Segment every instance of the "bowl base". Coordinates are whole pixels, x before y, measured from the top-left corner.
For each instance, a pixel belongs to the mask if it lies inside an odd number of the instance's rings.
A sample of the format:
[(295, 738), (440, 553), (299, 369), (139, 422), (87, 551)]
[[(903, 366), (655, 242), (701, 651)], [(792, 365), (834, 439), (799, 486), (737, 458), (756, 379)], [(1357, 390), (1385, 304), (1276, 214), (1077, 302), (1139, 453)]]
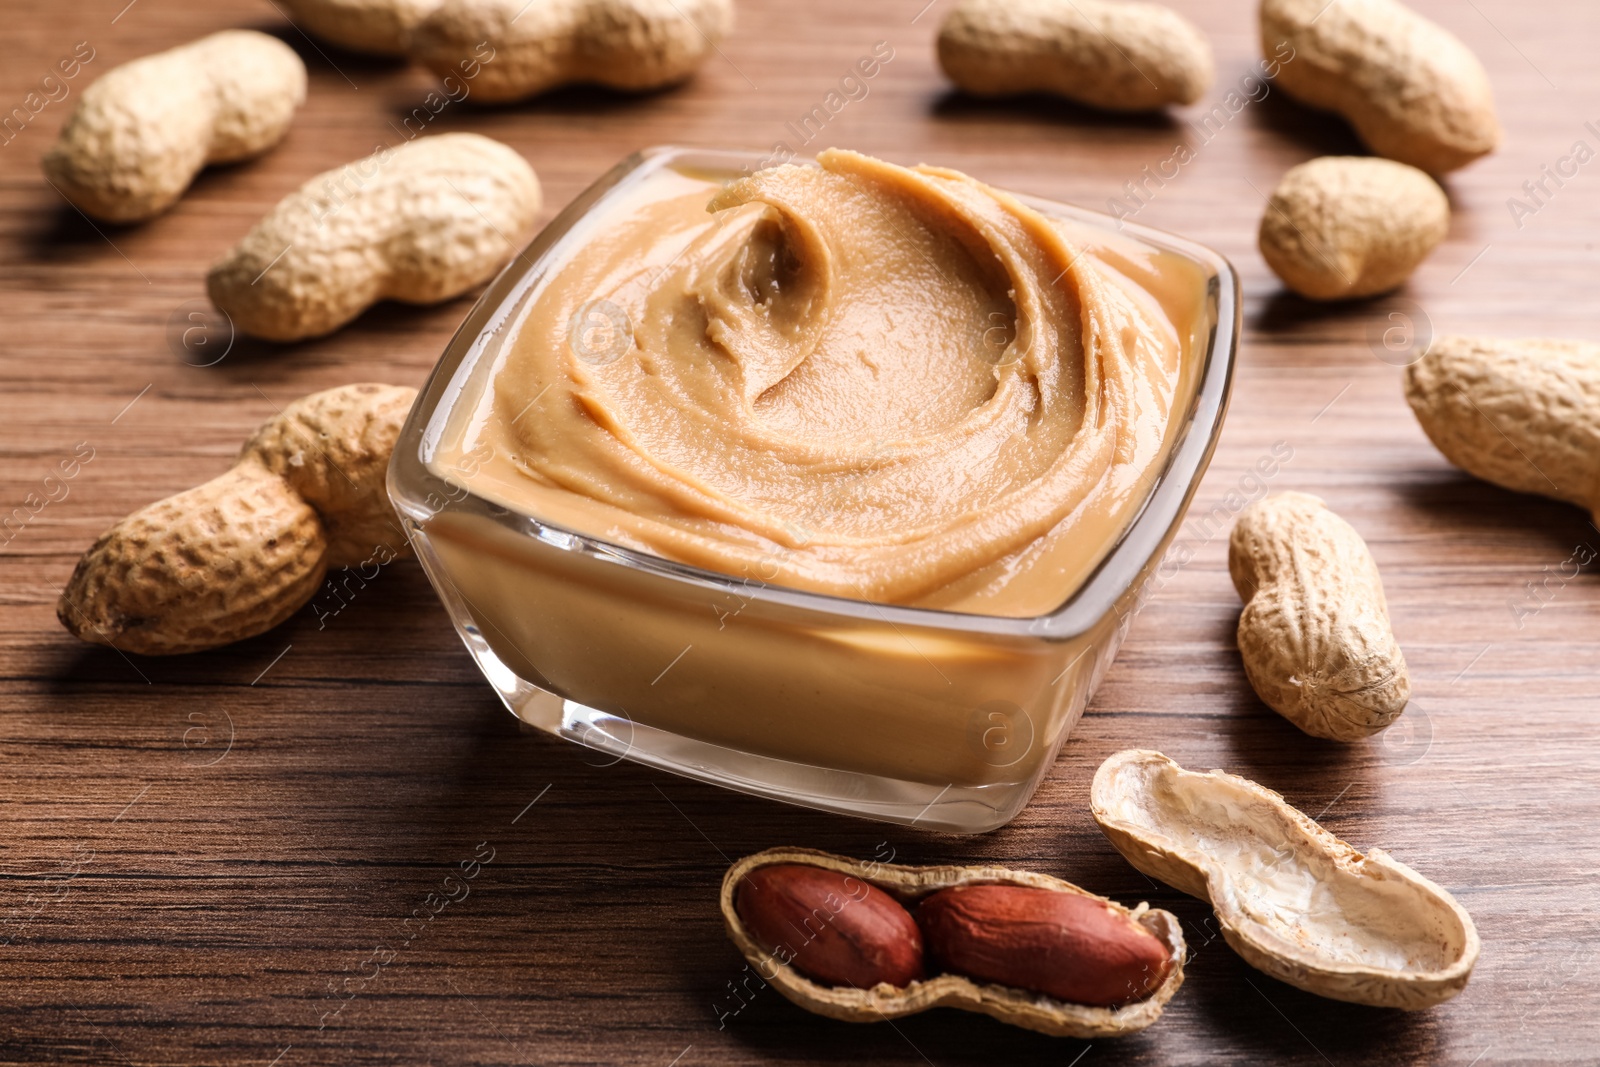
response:
[(523, 679), (496, 654), (472, 622), (459, 616), (455, 620), (462, 640), (508, 709), (523, 723), (605, 755), (595, 766), (610, 766), (625, 759), (696, 780), (780, 802), (862, 818), (960, 834), (976, 834), (998, 828), (1013, 819), (1032, 794), (1031, 784), (1005, 783), (985, 787), (937, 786), (773, 758), (728, 748), (634, 722), (624, 714), (599, 710), (560, 696)]

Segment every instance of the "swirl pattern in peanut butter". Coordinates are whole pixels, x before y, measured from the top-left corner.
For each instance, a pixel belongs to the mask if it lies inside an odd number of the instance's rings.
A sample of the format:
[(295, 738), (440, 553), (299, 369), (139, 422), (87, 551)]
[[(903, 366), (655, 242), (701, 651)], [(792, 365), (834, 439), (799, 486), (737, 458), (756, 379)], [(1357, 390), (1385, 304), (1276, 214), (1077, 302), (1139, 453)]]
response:
[(1060, 604), (1104, 556), (1148, 494), (1169, 446), (1169, 415), (1184, 392), (1200, 284), (1149, 246), (1047, 216), (1018, 199), (949, 169), (899, 166), (837, 149), (809, 164), (768, 168), (721, 186), (704, 177), (668, 171), (572, 238), (576, 248), (546, 277), (514, 323), (474, 432), (493, 447), (499, 471), (482, 488), (539, 517), (689, 564), (758, 581), (866, 600), (1018, 616), (1041, 614)]

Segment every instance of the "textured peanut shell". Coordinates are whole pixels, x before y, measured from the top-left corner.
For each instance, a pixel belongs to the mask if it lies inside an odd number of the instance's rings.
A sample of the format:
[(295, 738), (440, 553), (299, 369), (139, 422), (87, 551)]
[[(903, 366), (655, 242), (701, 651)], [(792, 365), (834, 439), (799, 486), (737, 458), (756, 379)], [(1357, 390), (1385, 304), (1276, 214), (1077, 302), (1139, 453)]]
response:
[(1600, 503), (1600, 343), (1546, 339), (1517, 340), (1444, 336), (1435, 338), (1424, 355), (1404, 371), (1405, 396), (1427, 436), (1451, 462), (1475, 476), (1511, 490), (1554, 497), (1594, 511)]
[(306, 70), (296, 53), (278, 39), (255, 31), (229, 30), (116, 67), (87, 87), (42, 163), (46, 177), (72, 203), (94, 218), (121, 223), (141, 221), (159, 214), (174, 204), (206, 165), (246, 160), (264, 152), (281, 141), (306, 94)]
[(1089, 106), (1118, 111), (1150, 110), (1199, 100), (1213, 80), (1213, 60), (1209, 42), (1195, 26), (1171, 9), (1155, 3), (1102, 0), (961, 0), (944, 19), (937, 40), (938, 61), (947, 76), (964, 90), (985, 97), (1040, 91), (1056, 94)]
[(1258, 243), (1267, 264), (1290, 289), (1312, 300), (1340, 300), (1378, 294), (1401, 286), (1420, 263), (1447, 235), (1450, 217), (1448, 198), (1426, 172), (1390, 160), (1362, 157), (1322, 157), (1297, 166), (1288, 171), (1271, 196), (1260, 225)]
[(1306, 732), (1332, 740), (1353, 741), (1385, 729), (1404, 711), (1411, 691), (1405, 660), (1391, 630), (1384, 593), (1375, 562), (1359, 534), (1314, 495), (1290, 492), (1269, 496), (1245, 509), (1235, 523), (1229, 542), (1229, 573), (1244, 604), (1237, 630), (1237, 642), (1249, 682), (1264, 702)]
[(246, 445), (233, 469), (205, 484), (150, 505), (111, 527), (81, 558), (58, 603), (56, 614), (66, 628), (82, 640), (146, 655), (180, 654), (218, 647), (264, 632), (289, 618), (315, 594), (329, 566), (388, 561), (376, 548), (386, 544), (396, 556), (405, 548), (385, 495), (386, 470), (392, 449), (416, 392), (408, 388), (365, 383), (336, 388), (302, 398), (262, 426)]
[(278, 476), (256, 462), (246, 462), (198, 487), (157, 502), (127, 517), (102, 535), (79, 562), (58, 603), (57, 616), (70, 632), (86, 641), (146, 655), (180, 654), (214, 647), (265, 632), (288, 618), (317, 591), (327, 567), (327, 540), (317, 513)]
[[(743, 858), (730, 867), (723, 880), (720, 905), (728, 935), (759, 975), (788, 999), (809, 1011), (848, 1022), (874, 1022), (895, 1019), (943, 1006), (985, 1014), (1009, 1024), (1055, 1036), (1086, 1038), (1110, 1037), (1142, 1030), (1155, 1022), (1182, 982), (1186, 948), (1178, 919), (1170, 913), (1141, 904), (1133, 910), (1046, 875), (986, 866), (943, 866), (923, 867), (865, 862), (809, 849), (777, 848)], [(939, 975), (900, 989), (883, 983), (870, 989), (840, 988), (816, 984), (762, 948), (747, 933), (734, 907), (735, 890), (744, 875), (759, 866), (797, 862), (846, 873), (910, 902), (941, 889), (968, 884), (1018, 885), (1074, 893), (1100, 900), (1143, 925), (1169, 949), (1172, 966), (1167, 978), (1148, 998), (1113, 1009), (1060, 1002), (1046, 996), (948, 974)]]
[(374, 559), (385, 560), (407, 555), (409, 546), (386, 492), (386, 474), (393, 447), (417, 393), (413, 388), (364, 383), (319, 392), (295, 401), (261, 427), (242, 450), (241, 459), (253, 459), (284, 478), (300, 498), (308, 502), (321, 516), (328, 541), (328, 566), (354, 566)]
[(299, 28), (325, 41), (353, 51), (382, 56), (404, 56), (409, 34), (422, 19), (439, 5), (440, 0), (280, 0)]
[(696, 71), (732, 27), (733, 0), (538, 0), (445, 0), (411, 33), (409, 55), (438, 74), (461, 76), (476, 67), (470, 83), (473, 98), (483, 102), (514, 102), (567, 84), (591, 84), (632, 91), (650, 90), (683, 81)]
[(1091, 811), (1108, 840), (1138, 871), (1212, 904), (1226, 941), (1251, 967), (1311, 993), (1348, 1002), (1409, 1010), (1427, 1008), (1453, 997), (1466, 986), (1481, 947), (1472, 919), (1447, 891), (1377, 848), (1364, 855), (1285, 802), (1279, 794), (1246, 779), (1214, 770), (1207, 774), (1187, 771), (1159, 752), (1129, 749), (1111, 756), (1097, 771), (1091, 789)]
[(1308, 105), (1341, 114), (1374, 152), (1438, 175), (1454, 170), (1496, 149), (1501, 136), (1488, 77), (1480, 61), (1457, 37), (1395, 0), (1263, 0), (1259, 9), (1263, 54), (1274, 56), (1285, 42), (1293, 49), (1293, 58), (1282, 64), (1274, 82), (1292, 97)]
[(274, 341), (291, 341), (331, 333), (383, 298), (425, 305), (450, 299), (489, 279), (521, 249), (541, 205), (540, 185), (531, 167), (511, 148), (478, 134), (452, 133), (418, 139), (317, 176), (280, 202), (207, 276), (210, 299), (244, 333)]

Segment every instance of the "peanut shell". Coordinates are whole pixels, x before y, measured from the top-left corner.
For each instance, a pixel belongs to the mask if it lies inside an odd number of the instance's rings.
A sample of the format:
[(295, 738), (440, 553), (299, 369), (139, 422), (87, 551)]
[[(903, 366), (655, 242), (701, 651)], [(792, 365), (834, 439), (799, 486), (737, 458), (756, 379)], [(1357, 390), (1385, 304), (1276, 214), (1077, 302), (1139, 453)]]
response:
[(1315, 496), (1289, 491), (1264, 498), (1240, 513), (1229, 540), (1229, 572), (1244, 605), (1237, 629), (1238, 645), (1249, 682), (1264, 702), (1310, 735), (1341, 741), (1353, 741), (1385, 729), (1404, 711), (1411, 692), (1405, 660), (1393, 635), (1378, 569), (1360, 535)]
[[(1056, 1036), (1090, 1038), (1115, 1036), (1138, 1031), (1154, 1023), (1183, 980), (1185, 945), (1179, 922), (1173, 914), (1141, 904), (1133, 910), (1046, 875), (988, 866), (913, 866), (864, 862), (809, 849), (776, 848), (743, 858), (726, 871), (721, 889), (721, 907), (727, 934), (760, 976), (788, 999), (810, 1011), (843, 1021), (872, 1022), (895, 1019), (943, 1006), (985, 1014), (1009, 1024)], [(1163, 983), (1147, 998), (1114, 1009), (1066, 1003), (1045, 996), (945, 973), (901, 988), (881, 984), (869, 989), (838, 988), (814, 983), (761, 947), (748, 933), (734, 906), (735, 890), (747, 872), (762, 866), (791, 863), (807, 864), (845, 873), (909, 902), (951, 886), (979, 884), (1017, 885), (1079, 894), (1100, 901), (1142, 924), (1168, 948), (1172, 965)]]
[(522, 248), (541, 205), (541, 189), (532, 168), (511, 148), (475, 133), (452, 133), (420, 138), (315, 177), (278, 204), (207, 275), (211, 301), (244, 333), (274, 341), (291, 341), (331, 333), (383, 298), (424, 305), (450, 299), (489, 279)]
[(318, 392), (290, 403), (279, 416), (266, 422), (244, 446), (240, 458), (253, 458), (279, 475), (321, 515), (328, 542), (329, 567), (354, 566), (381, 556), (385, 561), (409, 554), (409, 546), (386, 491), (387, 470), (393, 447), (416, 396), (414, 388), (365, 383)]
[(1159, 752), (1131, 749), (1111, 756), (1097, 771), (1090, 791), (1093, 817), (1114, 847), (1139, 871), (1213, 905), (1225, 940), (1247, 963), (1273, 977), (1319, 996), (1375, 1006), (1417, 1011), (1455, 996), (1466, 986), (1481, 946), (1472, 918), (1448, 892), (1378, 848), (1363, 854), (1291, 806), (1277, 793), (1248, 780), (1216, 770), (1206, 774), (1187, 771)]
[(948, 13), (937, 36), (938, 61), (947, 76), (966, 91), (986, 97), (1039, 91), (1053, 93), (1089, 106), (1118, 111), (1141, 111), (1198, 101), (1213, 81), (1213, 60), (1209, 42), (1195, 26), (1172, 9), (1156, 3), (1101, 0), (961, 0)]
[(1488, 77), (1478, 59), (1457, 37), (1395, 0), (1261, 0), (1260, 27), (1263, 54), (1275, 56), (1286, 42), (1292, 49), (1292, 58), (1282, 62), (1274, 82), (1292, 97), (1308, 105), (1341, 114), (1373, 152), (1437, 175), (1454, 170), (1496, 149), (1501, 136)]
[(255, 461), (247, 461), (202, 485), (149, 505), (113, 526), (81, 558), (58, 603), (57, 615), (67, 630), (86, 641), (146, 655), (182, 654), (241, 640), (278, 626), (311, 598), (323, 580), (327, 564), (327, 540), (317, 513), (274, 473)]
[(1312, 300), (1336, 300), (1370, 296), (1399, 287), (1447, 234), (1450, 218), (1449, 200), (1435, 181), (1421, 170), (1389, 160), (1363, 157), (1323, 157), (1291, 168), (1273, 191), (1259, 227), (1258, 244), (1267, 264), (1290, 289)]
[(148, 655), (179, 654), (213, 648), (259, 634), (283, 622), (315, 594), (329, 565), (383, 564), (407, 548), (384, 491), (388, 460), (414, 397), (413, 389), (365, 383), (331, 389), (302, 398), (263, 425), (244, 447), (233, 469), (201, 486), (154, 503), (114, 525), (82, 556), (57, 604), (58, 619), (81, 640)]
[(298, 27), (323, 40), (352, 51), (381, 56), (404, 56), (410, 33), (423, 18), (439, 5), (440, 0), (281, 0)]
[(244, 160), (265, 152), (284, 138), (297, 107), (305, 100), (307, 77), (303, 63), (291, 48), (275, 38), (255, 31), (226, 30), (173, 49), (121, 64), (87, 87), (42, 163), (46, 177), (67, 199), (90, 216), (123, 224), (152, 218), (172, 206), (206, 165)]
[(655, 89), (685, 80), (709, 57), (733, 25), (733, 0), (544, 0), (530, 5), (526, 0), (445, 0), (415, 27), (409, 43), (410, 56), (442, 77), (473, 71), (471, 93), (482, 102), (510, 102), (570, 84), (590, 84), (631, 91)]
[(1569, 501), (1595, 514), (1600, 501), (1600, 343), (1546, 339), (1517, 340), (1444, 336), (1436, 337), (1420, 359), (1405, 369), (1404, 394), (1425, 433), (1446, 458), (1467, 472), (1504, 488)]

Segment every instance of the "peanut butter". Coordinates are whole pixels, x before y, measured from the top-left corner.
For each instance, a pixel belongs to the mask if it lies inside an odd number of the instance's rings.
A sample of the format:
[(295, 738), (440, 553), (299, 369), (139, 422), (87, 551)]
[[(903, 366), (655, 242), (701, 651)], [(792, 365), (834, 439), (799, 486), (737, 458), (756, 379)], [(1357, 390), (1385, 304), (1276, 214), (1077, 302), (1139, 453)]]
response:
[(435, 452), (433, 469), (510, 508), (594, 536), (729, 575), (851, 598), (1016, 617), (1046, 614), (1064, 601), (1103, 558), (1146, 498), (1170, 446), (1171, 413), (1190, 398), (1203, 290), (1193, 266), (1114, 233), (1046, 216), (1013, 197), (946, 168), (900, 166), (833, 149), (811, 166), (777, 166), (731, 182), (665, 168), (571, 236), (573, 245), (509, 324), (499, 352)]

